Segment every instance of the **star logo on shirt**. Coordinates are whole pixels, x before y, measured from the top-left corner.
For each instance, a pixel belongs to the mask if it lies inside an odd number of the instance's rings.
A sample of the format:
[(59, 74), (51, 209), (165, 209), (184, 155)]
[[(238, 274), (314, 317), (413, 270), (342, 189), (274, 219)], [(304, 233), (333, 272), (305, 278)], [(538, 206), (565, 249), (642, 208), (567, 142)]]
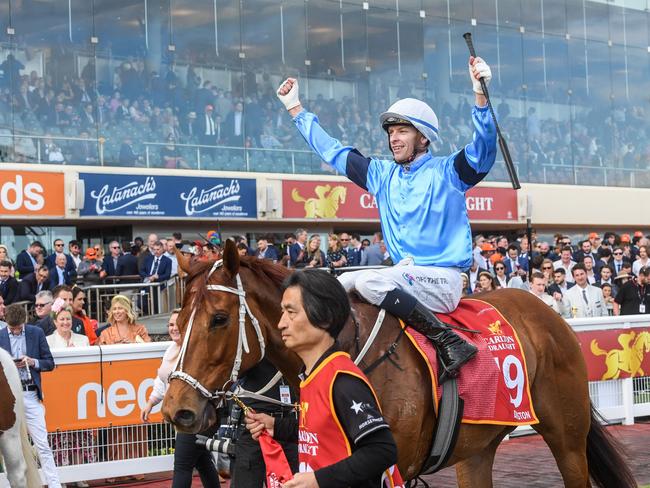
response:
[(358, 403), (353, 400), (351, 408), (351, 410), (354, 410), (356, 414), (359, 414), (359, 412), (363, 411), (363, 406), (361, 402), (358, 402)]

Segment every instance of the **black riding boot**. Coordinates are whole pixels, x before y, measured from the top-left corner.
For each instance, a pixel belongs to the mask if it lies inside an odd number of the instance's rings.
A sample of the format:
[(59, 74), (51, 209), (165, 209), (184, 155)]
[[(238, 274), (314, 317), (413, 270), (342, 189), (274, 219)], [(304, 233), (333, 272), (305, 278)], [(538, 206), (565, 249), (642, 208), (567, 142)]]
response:
[(435, 346), (442, 366), (446, 374), (452, 377), (457, 375), (461, 366), (470, 360), (477, 353), (477, 348), (452, 331), (449, 326), (438, 319), (434, 314), (411, 295), (399, 289), (395, 289), (389, 292), (383, 301), (381, 307), (404, 321), (413, 328), (427, 337)]

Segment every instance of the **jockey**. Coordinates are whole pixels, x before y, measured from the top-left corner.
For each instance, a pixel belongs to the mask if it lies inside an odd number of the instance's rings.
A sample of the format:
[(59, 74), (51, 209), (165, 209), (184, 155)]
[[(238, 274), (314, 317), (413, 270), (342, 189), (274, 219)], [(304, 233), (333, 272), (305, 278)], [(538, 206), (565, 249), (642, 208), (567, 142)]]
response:
[(375, 196), (387, 250), (396, 266), (386, 268), (345, 273), (339, 278), (347, 290), (355, 289), (363, 298), (402, 319), (432, 341), (447, 375), (454, 376), (461, 366), (472, 358), (477, 350), (437, 318), (432, 312), (450, 313), (460, 301), (462, 284), (460, 272), (472, 265), (472, 246), (471, 231), (465, 203), (465, 192), (481, 181), (493, 166), (496, 154), (496, 133), (479, 80), (491, 81), (491, 69), (481, 58), (469, 57), (469, 71), (475, 95), (475, 106), (472, 111), (474, 131), (473, 140), (463, 148), (446, 157), (433, 156), (429, 150), (438, 133), (438, 119), (433, 110), (424, 102), (411, 98), (399, 100), (380, 116), (381, 127), (387, 132), (389, 145), (394, 161), (369, 158), (328, 135), (320, 125), (316, 115), (304, 110), (299, 100), (298, 80), (289, 77), (279, 88), (277, 94), (293, 118), (298, 129), (316, 154), (349, 179)]

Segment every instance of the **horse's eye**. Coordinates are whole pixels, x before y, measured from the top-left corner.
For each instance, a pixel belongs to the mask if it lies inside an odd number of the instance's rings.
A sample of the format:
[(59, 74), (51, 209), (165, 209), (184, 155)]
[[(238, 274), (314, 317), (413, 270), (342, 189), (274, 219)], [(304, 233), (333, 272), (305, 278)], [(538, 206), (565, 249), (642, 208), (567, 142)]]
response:
[(212, 318), (210, 325), (210, 329), (219, 328), (227, 326), (229, 322), (229, 315), (224, 313), (216, 313)]

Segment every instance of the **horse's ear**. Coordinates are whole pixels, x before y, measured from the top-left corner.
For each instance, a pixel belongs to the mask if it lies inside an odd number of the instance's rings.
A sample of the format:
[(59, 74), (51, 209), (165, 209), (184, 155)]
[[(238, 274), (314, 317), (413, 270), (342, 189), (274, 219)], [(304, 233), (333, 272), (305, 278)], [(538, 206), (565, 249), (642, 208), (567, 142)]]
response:
[(174, 253), (177, 259), (178, 264), (179, 268), (185, 272), (185, 273), (189, 273), (190, 268), (191, 264), (190, 257), (185, 255), (176, 247), (174, 247)]
[(223, 266), (226, 271), (229, 275), (233, 277), (238, 274), (239, 270), (240, 263), (240, 259), (236, 244), (232, 240), (228, 239), (225, 244), (223, 252)]

